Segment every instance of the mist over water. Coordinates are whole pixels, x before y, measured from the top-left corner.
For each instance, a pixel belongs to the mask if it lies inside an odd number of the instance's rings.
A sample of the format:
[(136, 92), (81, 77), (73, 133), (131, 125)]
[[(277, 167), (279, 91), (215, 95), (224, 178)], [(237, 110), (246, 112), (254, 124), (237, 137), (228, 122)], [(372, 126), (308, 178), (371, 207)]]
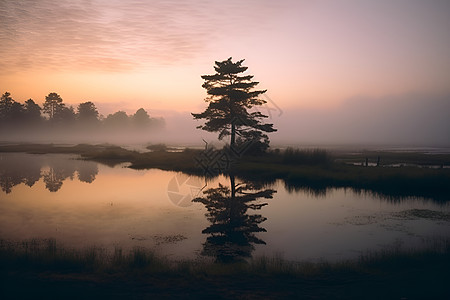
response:
[(276, 120), (277, 127), (279, 131), (270, 138), (274, 143), (280, 142), (285, 143), (326, 144), (343, 145), (347, 144), (362, 145), (434, 146), (450, 146), (450, 119), (448, 115), (450, 108), (450, 96), (428, 97), (417, 95), (398, 97), (372, 98), (356, 97), (344, 102), (337, 107), (326, 109), (295, 109), (291, 110), (285, 109), (282, 116)]
[[(391, 146), (416, 147), (450, 147), (450, 119), (448, 115), (450, 108), (450, 96), (433, 97), (420, 95), (412, 95), (400, 97), (371, 98), (357, 97), (346, 101), (334, 108), (314, 108), (294, 109), (284, 108), (280, 111), (276, 111), (274, 106), (268, 108), (272, 111), (260, 109), (262, 113), (271, 114), (266, 122), (273, 123), (278, 132), (268, 134), (273, 147), (282, 147), (287, 145), (301, 147), (315, 146), (322, 147), (332, 146), (387, 147)], [(191, 111), (158, 111), (158, 115), (162, 116), (165, 122), (165, 126), (143, 130), (123, 130), (119, 127), (112, 132), (85, 130), (72, 131), (61, 128), (54, 128), (37, 132), (33, 130), (0, 129), (0, 140), (5, 142), (62, 143), (76, 144), (83, 143), (146, 144), (165, 143), (171, 145), (200, 147), (205, 145), (204, 140), (219, 147), (228, 142), (227, 138), (219, 142), (216, 134), (203, 131), (195, 128), (202, 123), (192, 119)]]

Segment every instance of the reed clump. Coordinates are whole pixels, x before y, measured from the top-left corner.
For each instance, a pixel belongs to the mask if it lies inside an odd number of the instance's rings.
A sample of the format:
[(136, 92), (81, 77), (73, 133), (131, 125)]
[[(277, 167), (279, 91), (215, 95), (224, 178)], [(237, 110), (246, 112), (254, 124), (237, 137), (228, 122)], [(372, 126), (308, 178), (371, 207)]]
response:
[(329, 152), (324, 149), (318, 149), (320, 148), (312, 149), (298, 149), (289, 147), (281, 153), (282, 163), (286, 164), (303, 165), (328, 165), (332, 163), (332, 158)]

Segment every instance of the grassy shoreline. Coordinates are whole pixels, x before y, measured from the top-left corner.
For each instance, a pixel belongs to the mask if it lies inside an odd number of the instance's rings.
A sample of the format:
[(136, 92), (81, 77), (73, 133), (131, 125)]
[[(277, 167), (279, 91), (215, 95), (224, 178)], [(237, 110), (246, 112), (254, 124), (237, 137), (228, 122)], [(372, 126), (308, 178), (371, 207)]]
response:
[(114, 298), (132, 297), (137, 298), (153, 297), (164, 298), (182, 297), (187, 298), (251, 299), (262, 298), (272, 299), (305, 297), (318, 298), (391, 298), (395, 299), (434, 298), (450, 296), (450, 289), (447, 284), (450, 266), (450, 240), (435, 240), (425, 249), (414, 251), (393, 247), (384, 251), (362, 254), (358, 259), (332, 263), (324, 261), (315, 263), (307, 262), (298, 263), (287, 261), (278, 256), (253, 258), (246, 262), (238, 262), (231, 264), (221, 264), (210, 261), (190, 260), (171, 261), (147, 249), (137, 247), (128, 253), (116, 248), (111, 254), (99, 247), (91, 247), (79, 250), (65, 248), (53, 239), (45, 240), (30, 240), (14, 243), (2, 240), (0, 244), (1, 278), (3, 299), (42, 296), (58, 297), (60, 293), (69, 298), (108, 296)]
[[(393, 167), (381, 166), (385, 163), (390, 165), (398, 163), (415, 164), (422, 166), (437, 165), (450, 166), (450, 154), (401, 153), (395, 152), (362, 152), (357, 154), (337, 153), (328, 153), (323, 150), (302, 151), (298, 150), (292, 150), (283, 152), (271, 152), (264, 155), (243, 157), (236, 163), (231, 164), (227, 172), (244, 179), (272, 182), (278, 179), (282, 179), (290, 190), (306, 189), (320, 193), (328, 188), (347, 187), (357, 190), (367, 190), (376, 194), (393, 198), (412, 197), (421, 197), (430, 198), (438, 202), (445, 202), (450, 201), (450, 168), (433, 168), (414, 166)], [(0, 152), (22, 152), (38, 154), (56, 153), (79, 154), (83, 159), (91, 160), (110, 165), (114, 165), (125, 162), (130, 163), (130, 168), (139, 169), (157, 168), (162, 170), (179, 171), (194, 175), (204, 175), (204, 170), (196, 163), (196, 159), (202, 154), (202, 150), (187, 149), (181, 152), (169, 152), (164, 149), (142, 153), (111, 145), (92, 145), (82, 144), (74, 146), (61, 146), (50, 144), (21, 144), (17, 145), (0, 145)], [(380, 167), (355, 165), (351, 164), (357, 161), (364, 161), (365, 156), (373, 160), (380, 156), (382, 162)]]

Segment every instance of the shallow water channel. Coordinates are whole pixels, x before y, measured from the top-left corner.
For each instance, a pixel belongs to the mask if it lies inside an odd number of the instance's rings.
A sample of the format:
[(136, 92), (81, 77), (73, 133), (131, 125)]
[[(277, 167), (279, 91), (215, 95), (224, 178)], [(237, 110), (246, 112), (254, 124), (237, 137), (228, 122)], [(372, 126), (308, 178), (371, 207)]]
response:
[(450, 205), (435, 202), (430, 199), (417, 198), (387, 199), (367, 192), (348, 189), (328, 189), (319, 193), (304, 189), (294, 191), (287, 189), (282, 179), (268, 185), (245, 182), (238, 178), (219, 177), (209, 180), (180, 173), (155, 169), (145, 170), (133, 170), (122, 164), (113, 167), (89, 161), (83, 161), (72, 155), (52, 154), (39, 155), (16, 153), (1, 153), (0, 158), (0, 239), (14, 241), (53, 238), (67, 247), (76, 248), (93, 246), (129, 249), (136, 246), (148, 248), (174, 259), (183, 258), (216, 257), (224, 259), (238, 256), (247, 257), (265, 255), (279, 255), (289, 260), (300, 261), (306, 260), (315, 261), (322, 259), (333, 261), (358, 257), (361, 253), (395, 247), (421, 248), (431, 240), (450, 237)]

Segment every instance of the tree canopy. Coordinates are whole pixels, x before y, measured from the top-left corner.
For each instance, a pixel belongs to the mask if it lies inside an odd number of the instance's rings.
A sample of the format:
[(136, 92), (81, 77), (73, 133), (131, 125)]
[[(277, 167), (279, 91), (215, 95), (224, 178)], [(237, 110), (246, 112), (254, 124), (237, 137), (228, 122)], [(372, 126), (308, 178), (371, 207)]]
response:
[(205, 123), (197, 127), (206, 131), (219, 133), (219, 139), (223, 139), (226, 136), (230, 136), (230, 146), (233, 147), (237, 141), (248, 141), (250, 140), (259, 145), (260, 150), (264, 150), (268, 147), (269, 141), (268, 137), (265, 133), (274, 132), (273, 124), (266, 124), (262, 122), (267, 116), (258, 111), (250, 111), (253, 107), (262, 105), (266, 103), (265, 99), (258, 98), (267, 91), (265, 90), (253, 90), (260, 82), (252, 81), (253, 75), (242, 75), (248, 68), (242, 65), (244, 60), (233, 62), (231, 57), (224, 61), (216, 61), (214, 68), (216, 73), (212, 75), (204, 75), (200, 77), (205, 80), (202, 87), (206, 89), (208, 97), (204, 100), (209, 103), (207, 108), (201, 113), (191, 113), (196, 120), (204, 119)]
[(12, 95), (8, 92), (6, 92), (1, 96), (0, 101), (0, 117), (3, 119), (9, 118), (11, 114), (14, 103), (16, 103), (11, 96)]
[(78, 105), (77, 110), (77, 117), (79, 121), (90, 122), (97, 122), (98, 120), (99, 114), (96, 107), (94, 103), (90, 101), (88, 101), (82, 103)]
[(41, 108), (37, 103), (36, 105), (35, 101), (30, 98), (30, 99), (27, 100), (24, 105), (25, 111), (26, 120), (30, 122), (38, 122), (42, 120), (41, 113)]
[(61, 96), (54, 92), (50, 92), (45, 98), (45, 101), (43, 105), (43, 111), (48, 114), (50, 120), (54, 119), (58, 112), (58, 111), (62, 109), (62, 100)]
[(146, 111), (142, 108), (141, 108), (136, 111), (136, 113), (132, 116), (134, 124), (138, 127), (143, 127), (149, 124), (150, 122), (150, 117)]

